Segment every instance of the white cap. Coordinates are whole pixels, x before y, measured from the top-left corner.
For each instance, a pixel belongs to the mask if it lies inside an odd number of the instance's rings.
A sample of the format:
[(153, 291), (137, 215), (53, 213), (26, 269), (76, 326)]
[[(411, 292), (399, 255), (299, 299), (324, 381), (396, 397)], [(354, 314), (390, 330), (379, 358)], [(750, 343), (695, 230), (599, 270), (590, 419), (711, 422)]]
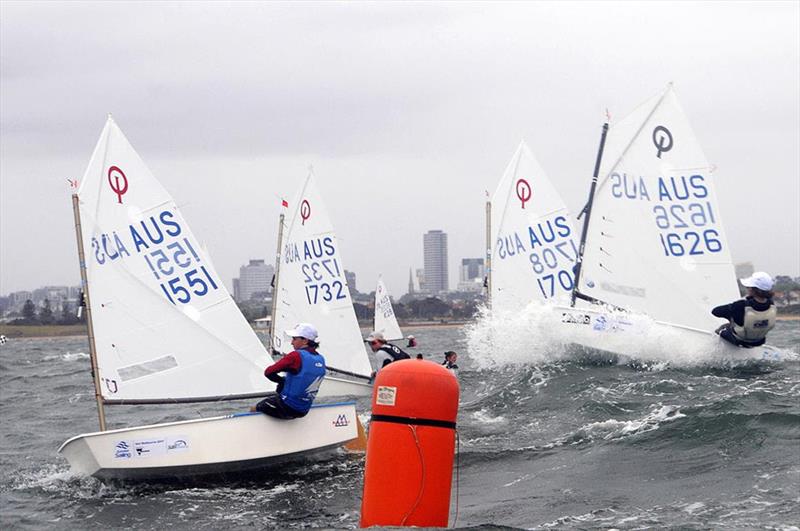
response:
[(748, 278), (740, 279), (741, 284), (746, 287), (756, 288), (763, 291), (770, 291), (774, 285), (774, 281), (770, 275), (764, 272), (756, 272)]
[(311, 341), (317, 341), (318, 333), (316, 329), (312, 324), (306, 323), (299, 323), (292, 329), (284, 331), (286, 332), (284, 333), (290, 337), (301, 337)]
[(383, 333), (378, 331), (374, 331), (370, 333), (365, 341), (369, 342), (376, 341), (386, 341)]
[(415, 336), (413, 335), (409, 335), (408, 334), (407, 339), (415, 339)]

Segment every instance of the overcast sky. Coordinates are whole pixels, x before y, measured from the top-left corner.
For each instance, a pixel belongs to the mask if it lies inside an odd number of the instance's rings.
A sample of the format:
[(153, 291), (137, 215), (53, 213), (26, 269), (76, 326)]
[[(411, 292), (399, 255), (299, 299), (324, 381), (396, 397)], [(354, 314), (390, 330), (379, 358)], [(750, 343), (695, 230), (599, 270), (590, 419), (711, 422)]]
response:
[(358, 290), (371, 291), (380, 272), (395, 297), (406, 292), (409, 267), (422, 268), (422, 234), (440, 228), (449, 234), (450, 284), (455, 288), (461, 258), (484, 255), (484, 190), (493, 190), (521, 138), (527, 142), (574, 213), (585, 201), (605, 110), (619, 119), (671, 81), (710, 162), (715, 165), (720, 207), (735, 262), (748, 261), (774, 274), (800, 275), (800, 2), (388, 3), (19, 3), (2, 1), (0, 11), (0, 294), (52, 284), (80, 283), (67, 178), (81, 178), (109, 111), (155, 175), (175, 198), (198, 238), (205, 243), (229, 288), (239, 266), (256, 257), (273, 261), (280, 196), (292, 197), (312, 164), (339, 238), (345, 266), (358, 274)]

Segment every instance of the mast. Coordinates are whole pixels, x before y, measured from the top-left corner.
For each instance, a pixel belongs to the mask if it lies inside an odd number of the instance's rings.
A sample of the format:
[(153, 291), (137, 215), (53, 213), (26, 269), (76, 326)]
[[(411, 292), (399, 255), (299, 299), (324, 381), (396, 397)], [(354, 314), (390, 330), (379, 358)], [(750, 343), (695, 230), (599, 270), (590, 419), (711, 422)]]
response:
[(604, 147), (609, 125), (607, 122), (603, 124), (601, 136), (588, 199), (586, 204), (579, 215), (578, 219), (585, 214), (578, 254), (574, 269), (575, 275), (573, 289), (571, 296), (570, 306), (574, 308), (576, 298), (582, 298), (578, 289), (585, 246), (591, 213), (592, 206), (595, 193)]
[(79, 260), (83, 294), (85, 304), (90, 355), (92, 376), (94, 381), (95, 395), (98, 411), (99, 423), (100, 431), (106, 431), (106, 424), (97, 359), (96, 349), (89, 292), (88, 287), (88, 279), (86, 269), (79, 206), (79, 198), (77, 193), (72, 195), (74, 218)]
[(491, 308), (492, 281), (491, 264), (492, 251), (491, 230), (491, 210), (492, 208), (491, 201), (488, 197), (485, 205), (486, 227), (486, 247), (485, 266), (486, 278), (485, 287), (487, 291), (486, 298), (486, 304), (488, 308)]
[(283, 230), (285, 215), (282, 211), (279, 217), (279, 221), (275, 268), (272, 290), (271, 316), (269, 330), (269, 340), (270, 350), (275, 351), (273, 342), (278, 295), (280, 266), (282, 253), (281, 252)]
[(374, 302), (373, 317), (373, 325), (372, 330), (377, 332), (377, 325), (378, 299), (379, 295), (378, 292), (378, 288), (380, 284), (382, 276), (379, 274), (378, 283), (376, 286)]

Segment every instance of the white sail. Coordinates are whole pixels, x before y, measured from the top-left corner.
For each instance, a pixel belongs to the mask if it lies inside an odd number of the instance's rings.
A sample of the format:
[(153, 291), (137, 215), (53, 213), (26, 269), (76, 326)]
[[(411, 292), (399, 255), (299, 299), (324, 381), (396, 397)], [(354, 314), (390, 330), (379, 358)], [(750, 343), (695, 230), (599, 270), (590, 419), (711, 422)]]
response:
[(400, 339), (404, 337), (397, 321), (392, 304), (391, 299), (381, 277), (379, 275), (375, 295), (374, 330), (383, 333), (386, 339), (390, 341)]
[(516, 150), (492, 198), (491, 230), (492, 234), (492, 307), (516, 312), (533, 301), (568, 302), (573, 286), (573, 266), (578, 253), (572, 219), (562, 199), (523, 140)]
[(320, 349), (329, 367), (369, 377), (372, 370), (363, 342), (346, 281), (337, 238), (323, 201), (314, 182), (313, 176), (310, 172), (299, 193), (290, 204), (283, 236), (279, 282), (274, 295), (277, 299), (273, 330), (273, 345), (276, 350), (286, 353), (292, 350), (290, 342), (284, 331), (301, 322), (311, 323), (318, 329)]
[(83, 177), (78, 193), (84, 250), (102, 393), (106, 401), (147, 399), (154, 400), (240, 395), (268, 392), (275, 386), (263, 377), (266, 351), (236, 306), (170, 195), (153, 176), (110, 116)]
[(712, 171), (670, 86), (664, 93), (648, 101), (610, 129), (587, 234), (579, 291), (584, 294), (625, 309), (646, 314), (659, 321), (712, 331), (720, 322), (709, 313), (711, 308), (738, 298), (735, 276), (717, 202)]

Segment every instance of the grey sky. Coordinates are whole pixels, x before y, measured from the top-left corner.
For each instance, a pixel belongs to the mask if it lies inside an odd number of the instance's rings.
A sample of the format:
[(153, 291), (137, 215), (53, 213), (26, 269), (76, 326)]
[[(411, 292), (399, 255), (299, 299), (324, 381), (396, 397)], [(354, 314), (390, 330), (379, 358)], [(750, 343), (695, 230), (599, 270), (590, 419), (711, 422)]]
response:
[(422, 233), (440, 228), (449, 233), (451, 285), (456, 285), (460, 258), (484, 256), (483, 190), (493, 190), (520, 139), (525, 139), (575, 213), (585, 200), (605, 109), (618, 119), (672, 81), (708, 158), (716, 167), (719, 202), (735, 262), (747, 260), (775, 274), (800, 274), (800, 3), (632, 3), (456, 3), (438, 4), (62, 3), (1, 3), (0, 17), (0, 293), (52, 284), (79, 283), (68, 178), (80, 178), (109, 111), (153, 172), (177, 200), (197, 236), (205, 242), (227, 284), (249, 257), (273, 259), (280, 196), (292, 196), (312, 163), (341, 242), (345, 266), (358, 274), (358, 289), (371, 291), (380, 272), (394, 296), (406, 292), (409, 267), (422, 267)]

